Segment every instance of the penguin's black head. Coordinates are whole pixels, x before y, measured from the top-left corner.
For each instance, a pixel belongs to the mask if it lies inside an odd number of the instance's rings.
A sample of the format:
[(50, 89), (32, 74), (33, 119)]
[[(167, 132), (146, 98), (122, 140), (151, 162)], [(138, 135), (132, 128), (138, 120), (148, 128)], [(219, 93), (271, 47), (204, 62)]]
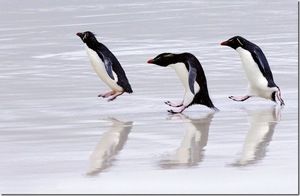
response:
[(246, 42), (246, 39), (242, 38), (244, 37), (239, 36), (235, 36), (226, 41), (224, 41), (220, 44), (223, 45), (228, 46), (234, 49), (239, 48), (237, 47), (241, 47), (243, 48)]
[(95, 34), (89, 31), (88, 31), (81, 33), (79, 31), (76, 35), (80, 37), (83, 42), (85, 43), (93, 41), (97, 41), (95, 37)]
[(177, 58), (176, 54), (168, 53), (164, 53), (160, 54), (153, 59), (148, 60), (147, 63), (154, 64), (165, 67), (171, 64), (173, 64), (177, 62), (176, 60)]

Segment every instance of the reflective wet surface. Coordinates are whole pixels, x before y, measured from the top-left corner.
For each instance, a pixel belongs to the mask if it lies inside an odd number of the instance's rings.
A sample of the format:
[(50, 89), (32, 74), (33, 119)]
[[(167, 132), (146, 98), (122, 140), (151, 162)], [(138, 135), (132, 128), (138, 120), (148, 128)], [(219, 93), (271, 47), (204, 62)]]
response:
[[(298, 77), (297, 32), (297, 4), (293, 1), (224, 1), (220, 2), (208, 1), (113, 1), (13, 1), (3, 0), (0, 9), (0, 31), (1, 35), (0, 56), (1, 61), (0, 72), (0, 117), (0, 193), (196, 193), (200, 194), (217, 193), (298, 193)], [(170, 115), (165, 101), (181, 102), (184, 90), (174, 70), (145, 63), (150, 59), (163, 52), (191, 52), (200, 60), (206, 74), (210, 96), (219, 112), (214, 112), (203, 106), (191, 106), (182, 114)], [(280, 87), (286, 106), (281, 107), (268, 100), (255, 97), (240, 103), (227, 99), (232, 95), (244, 95), (248, 84), (237, 52), (227, 47), (221, 47), (220, 43), (235, 35), (240, 35), (260, 46), (268, 59), (276, 84)], [(75, 34), (87, 30), (96, 32), (98, 40), (105, 44), (118, 58), (126, 72), (134, 93), (121, 95), (112, 103), (96, 96), (109, 90), (92, 69), (81, 41)]]

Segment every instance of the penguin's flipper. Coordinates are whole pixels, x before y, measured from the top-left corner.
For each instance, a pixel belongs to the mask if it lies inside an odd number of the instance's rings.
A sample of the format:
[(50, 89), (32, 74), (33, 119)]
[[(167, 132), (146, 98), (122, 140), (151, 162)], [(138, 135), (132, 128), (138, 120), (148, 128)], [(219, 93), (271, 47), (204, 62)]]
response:
[(112, 67), (112, 63), (110, 59), (104, 58), (104, 62), (105, 68), (109, 76), (113, 81), (114, 79)]
[(274, 82), (273, 76), (269, 65), (267, 60), (264, 54), (261, 50), (260, 48), (255, 48), (251, 53), (251, 55), (254, 60), (257, 64), (264, 77), (266, 78), (268, 82), (268, 86), (270, 87), (274, 87), (277, 85)]
[(197, 75), (197, 71), (196, 68), (194, 68), (190, 66), (189, 71), (189, 75), (188, 79), (189, 87), (192, 93), (195, 94), (194, 85), (194, 84), (196, 80)]
[[(107, 53), (103, 53), (102, 50), (102, 48), (101, 47), (97, 47), (99, 48), (95, 48), (97, 49), (95, 50), (101, 60), (103, 61), (104, 65), (105, 68), (107, 73), (112, 80), (115, 80), (113, 74), (113, 70), (112, 65), (113, 67), (112, 61), (108, 58), (104, 56), (107, 56)], [(103, 44), (102, 47), (106, 48), (108, 50)]]

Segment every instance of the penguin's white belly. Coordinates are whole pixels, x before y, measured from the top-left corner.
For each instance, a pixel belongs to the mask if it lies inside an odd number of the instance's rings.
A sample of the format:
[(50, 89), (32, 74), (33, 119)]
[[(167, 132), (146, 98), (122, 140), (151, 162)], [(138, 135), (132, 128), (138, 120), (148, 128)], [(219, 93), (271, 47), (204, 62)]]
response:
[(91, 49), (86, 45), (85, 45), (88, 56), (90, 60), (90, 62), (93, 68), (99, 77), (113, 90), (118, 92), (122, 92), (123, 90), (123, 88), (116, 83), (117, 81), (117, 76), (113, 71), (114, 78), (116, 78), (116, 80), (111, 79), (106, 70), (103, 62), (100, 58), (96, 52)]
[[(188, 106), (193, 100), (194, 99), (194, 95), (191, 91), (189, 87), (188, 79), (189, 77), (189, 73), (184, 63), (177, 63), (175, 64), (171, 64), (170, 67), (172, 67), (175, 71), (182, 83), (185, 89), (184, 101), (183, 104), (184, 106)], [(200, 88), (200, 87), (196, 81), (194, 84), (194, 86), (195, 94), (199, 92)]]
[(261, 72), (257, 64), (252, 57), (251, 53), (243, 48), (240, 47), (236, 49), (239, 54), (240, 55), (243, 67), (249, 82), (248, 90), (251, 95), (269, 98), (270, 94), (270, 92), (272, 92), (271, 88), (268, 87), (268, 82)]

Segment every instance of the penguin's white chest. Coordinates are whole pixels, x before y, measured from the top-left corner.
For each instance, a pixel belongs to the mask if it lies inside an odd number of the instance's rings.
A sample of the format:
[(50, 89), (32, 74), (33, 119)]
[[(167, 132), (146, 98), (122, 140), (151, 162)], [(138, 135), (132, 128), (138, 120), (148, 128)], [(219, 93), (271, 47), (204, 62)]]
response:
[[(189, 73), (184, 63), (178, 63), (174, 64), (171, 64), (170, 67), (172, 67), (175, 71), (177, 75), (182, 83), (184, 87), (186, 92), (188, 92), (193, 93), (190, 90), (188, 81), (189, 79), (188, 80), (189, 76)], [(197, 93), (200, 89), (200, 88), (197, 82), (195, 82), (194, 85), (195, 93)]]
[(114, 77), (116, 80), (111, 79), (106, 70), (105, 67), (104, 63), (95, 51), (91, 49), (85, 44), (85, 49), (86, 47), (87, 54), (90, 60), (90, 62), (93, 68), (97, 74), (112, 90), (117, 91), (123, 91), (123, 88), (119, 86), (116, 82), (117, 82), (117, 75), (113, 72)]
[(250, 90), (254, 95), (263, 96), (270, 96), (268, 95), (263, 95), (265, 91), (269, 91), (271, 89), (269, 88), (268, 87), (268, 82), (261, 72), (257, 64), (254, 60), (250, 52), (240, 47), (239, 46), (236, 50), (239, 54), (241, 58), (243, 68), (247, 77), (251, 89)]
[[(175, 71), (177, 75), (181, 81), (185, 89), (185, 91), (183, 103), (184, 106), (188, 106), (193, 100), (195, 95), (192, 93), (189, 87), (189, 73), (184, 63), (178, 63), (174, 64), (171, 64), (170, 67), (172, 67)], [(194, 84), (194, 89), (195, 93), (198, 93), (200, 89), (200, 87), (198, 83), (196, 81)]]

